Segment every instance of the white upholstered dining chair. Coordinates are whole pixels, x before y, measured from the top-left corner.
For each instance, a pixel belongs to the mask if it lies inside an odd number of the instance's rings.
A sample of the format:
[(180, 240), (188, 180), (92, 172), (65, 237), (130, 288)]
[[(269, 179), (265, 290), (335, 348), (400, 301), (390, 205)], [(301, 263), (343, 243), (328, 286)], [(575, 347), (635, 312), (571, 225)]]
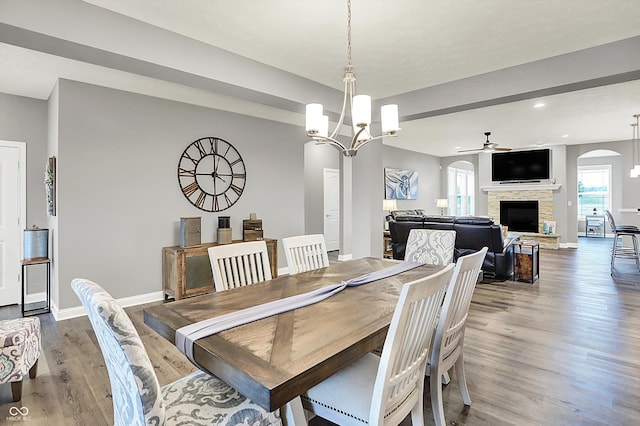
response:
[(448, 371), (455, 366), (456, 375), (465, 406), (471, 405), (471, 400), (465, 378), (463, 357), (465, 325), (472, 297), (481, 267), (488, 249), (486, 247), (475, 253), (458, 257), (453, 275), (448, 286), (435, 333), (426, 373), (430, 378), (430, 391), (433, 415), (437, 426), (446, 426), (442, 395), (442, 383), (449, 381)]
[(410, 413), (413, 425), (424, 425), (423, 402), (424, 373), (440, 308), (443, 301), (445, 289), (453, 273), (453, 265), (451, 264), (434, 274), (403, 285), (391, 322), (380, 358), (372, 353), (368, 353), (312, 388), (301, 396), (303, 407), (317, 415), (342, 426), (355, 425), (397, 425)]
[(124, 310), (105, 290), (95, 283), (84, 279), (74, 279), (71, 285), (85, 307), (103, 355), (110, 379), (114, 413), (115, 426), (172, 425), (248, 424), (271, 425), (282, 425), (278, 411), (269, 413), (225, 383), (214, 376), (198, 371), (165, 386), (160, 386), (152, 364), (136, 329)]
[(310, 235), (305, 235), (283, 238), (282, 240), (290, 276), (296, 274), (329, 266), (329, 263), (325, 241), (323, 234), (314, 234)]
[(271, 270), (265, 240), (239, 243), (219, 245), (208, 248), (208, 252), (216, 291), (222, 291), (272, 279)]
[(404, 260), (423, 263), (433, 265), (446, 265), (453, 262), (456, 232), (451, 230), (415, 229), (411, 229), (408, 236), (406, 247)]

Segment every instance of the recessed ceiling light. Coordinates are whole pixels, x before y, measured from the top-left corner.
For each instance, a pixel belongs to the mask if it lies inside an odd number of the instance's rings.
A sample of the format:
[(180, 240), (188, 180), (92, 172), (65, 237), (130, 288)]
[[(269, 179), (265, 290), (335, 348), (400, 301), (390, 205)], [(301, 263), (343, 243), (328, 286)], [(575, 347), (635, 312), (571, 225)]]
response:
[(564, 138), (567, 138), (571, 135), (565, 134), (560, 137)]
[(535, 104), (534, 107), (535, 108), (541, 108), (545, 106), (545, 104), (541, 102), (539, 102)]

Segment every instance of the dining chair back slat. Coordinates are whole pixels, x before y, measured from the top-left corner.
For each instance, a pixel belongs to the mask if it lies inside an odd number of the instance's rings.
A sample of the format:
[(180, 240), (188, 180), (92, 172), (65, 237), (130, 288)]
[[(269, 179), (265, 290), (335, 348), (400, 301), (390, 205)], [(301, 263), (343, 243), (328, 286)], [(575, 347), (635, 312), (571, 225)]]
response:
[(252, 241), (250, 242), (238, 243), (209, 247), (208, 250), (216, 292), (244, 286), (272, 279), (271, 270), (265, 241)]
[(290, 275), (293, 275), (329, 266), (329, 262), (324, 237), (322, 234), (314, 234), (310, 235), (305, 235), (283, 238), (283, 245)]

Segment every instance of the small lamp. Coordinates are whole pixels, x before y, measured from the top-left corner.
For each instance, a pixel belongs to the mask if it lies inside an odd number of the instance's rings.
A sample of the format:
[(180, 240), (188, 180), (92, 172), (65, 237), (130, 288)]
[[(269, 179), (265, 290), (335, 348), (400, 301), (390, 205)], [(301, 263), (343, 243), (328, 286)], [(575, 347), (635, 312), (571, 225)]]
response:
[(441, 216), (444, 216), (445, 210), (446, 209), (448, 208), (448, 199), (436, 199), (436, 207), (441, 209)]
[[(383, 210), (388, 212), (397, 210), (397, 204), (396, 199), (383, 199)], [(388, 230), (388, 222), (389, 221), (385, 220), (385, 230)]]
[(593, 210), (593, 215), (597, 215), (597, 208), (594, 207)]

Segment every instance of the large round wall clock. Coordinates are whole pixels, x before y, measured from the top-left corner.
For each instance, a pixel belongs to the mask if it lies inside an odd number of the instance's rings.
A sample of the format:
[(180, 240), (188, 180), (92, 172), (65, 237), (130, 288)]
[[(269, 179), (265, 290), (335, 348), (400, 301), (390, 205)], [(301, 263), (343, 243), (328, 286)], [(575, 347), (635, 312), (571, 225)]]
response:
[(244, 162), (240, 154), (233, 145), (223, 139), (212, 137), (204, 137), (193, 142), (183, 151), (178, 164), (178, 181), (183, 194), (191, 204), (202, 210), (210, 212), (217, 212), (227, 209), (237, 202), (244, 190), (246, 179), (246, 171)]

